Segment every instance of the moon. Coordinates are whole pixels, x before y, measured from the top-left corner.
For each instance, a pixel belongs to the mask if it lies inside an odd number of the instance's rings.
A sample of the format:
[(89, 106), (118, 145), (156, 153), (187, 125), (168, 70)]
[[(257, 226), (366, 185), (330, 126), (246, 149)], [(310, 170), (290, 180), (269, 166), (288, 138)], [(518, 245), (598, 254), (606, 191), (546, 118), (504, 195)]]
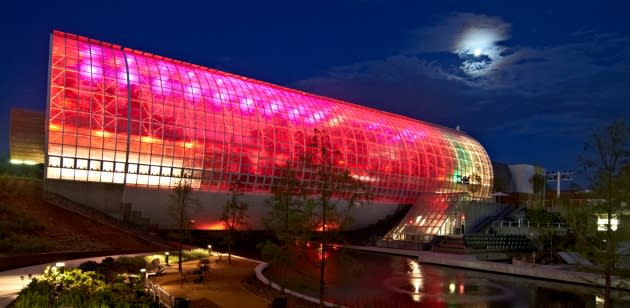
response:
[(475, 57), (479, 57), (482, 53), (482, 50), (479, 48), (475, 48), (473, 52), (473, 54)]

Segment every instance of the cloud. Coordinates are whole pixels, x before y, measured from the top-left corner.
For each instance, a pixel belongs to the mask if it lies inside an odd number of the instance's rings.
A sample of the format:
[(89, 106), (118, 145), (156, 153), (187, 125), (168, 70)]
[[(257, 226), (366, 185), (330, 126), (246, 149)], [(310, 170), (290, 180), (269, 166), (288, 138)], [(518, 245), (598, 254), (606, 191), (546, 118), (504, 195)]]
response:
[(505, 89), (515, 91), (527, 95), (538, 95), (547, 92), (554, 92), (558, 86), (562, 86), (574, 80), (580, 80), (604, 73), (606, 74), (622, 71), (628, 72), (630, 67), (628, 60), (630, 53), (628, 38), (617, 34), (595, 34), (575, 33), (570, 37), (570, 41), (566, 43), (535, 48), (522, 46), (513, 48), (511, 54), (504, 57), (501, 64), (493, 74), (488, 74), (482, 79), (473, 80), (470, 84), (477, 87), (487, 89)]
[(496, 17), (467, 13), (456, 13), (448, 16), (441, 22), (431, 26), (411, 31), (410, 46), (402, 50), (405, 54), (419, 54), (435, 52), (448, 52), (457, 55), (460, 60), (458, 72), (474, 78), (489, 74), (499, 66), (508, 47), (500, 44), (510, 38), (511, 25)]
[(544, 136), (548, 138), (574, 138), (577, 136), (587, 136), (591, 129), (601, 123), (602, 120), (579, 111), (572, 111), (562, 114), (535, 114), (530, 116), (509, 121), (492, 128), (490, 132), (504, 135), (512, 137), (517, 137)]
[[(412, 31), (410, 43), (388, 57), (332, 67), (324, 74), (295, 82), (298, 88), (367, 105), (449, 126), (460, 125), (465, 129), (472, 128), (479, 133), (497, 134), (502, 131), (513, 131), (522, 134), (530, 133), (524, 128), (574, 127), (566, 133), (578, 138), (598, 121), (602, 123), (627, 113), (627, 83), (630, 76), (630, 40), (621, 34), (586, 31), (573, 33), (558, 43), (539, 46), (509, 45), (511, 25), (497, 17), (464, 13), (448, 15), (443, 21), (430, 26)], [(490, 63), (466, 63), (469, 51), (460, 50), (471, 44), (467, 39), (486, 45), (504, 50), (492, 56), (490, 51), (475, 61), (486, 61)], [(488, 70), (482, 75), (469, 74), (464, 72), (483, 69)], [(483, 32), (490, 28), (494, 31), (492, 35)], [(543, 131), (532, 131), (532, 136)]]
[(627, 37), (614, 33), (602, 33), (594, 31), (581, 31), (573, 33), (565, 43), (535, 47), (515, 45), (511, 40), (511, 25), (498, 17), (467, 13), (456, 13), (448, 16), (439, 22), (429, 26), (410, 31), (408, 46), (400, 49), (400, 55), (416, 56), (422, 59), (448, 54), (455, 55), (458, 61), (443, 63), (435, 61), (429, 63), (439, 67), (427, 71), (437, 72), (432, 76), (438, 79), (457, 80), (475, 89), (516, 91), (526, 95), (538, 95), (553, 88), (560, 83), (609, 70), (614, 66), (617, 70), (630, 70), (630, 41)]
[[(537, 163), (550, 168), (574, 168), (574, 158), (580, 153), (584, 141), (593, 129), (628, 113), (627, 85), (630, 78), (630, 39), (626, 35), (593, 31), (575, 32), (559, 39), (554, 44), (524, 45), (517, 44), (520, 38), (511, 36), (511, 25), (498, 17), (465, 13), (451, 14), (436, 24), (410, 31), (408, 43), (387, 57), (332, 67), (324, 74), (297, 81), (294, 86), (305, 90), (346, 100), (450, 127), (459, 126), (483, 143), (492, 158), (500, 161)], [(484, 50), (475, 57), (476, 48)]]
[[(483, 46), (492, 44), (509, 39), (511, 26), (499, 18), (485, 15), (481, 15), (469, 13), (456, 13), (448, 16), (440, 22), (430, 26), (417, 29), (410, 31), (409, 41), (410, 42), (408, 47), (401, 49), (404, 53), (413, 54), (435, 52), (453, 52), (464, 47), (461, 43), (467, 39), (472, 39), (476, 38)], [(486, 35), (491, 32), (491, 35)]]

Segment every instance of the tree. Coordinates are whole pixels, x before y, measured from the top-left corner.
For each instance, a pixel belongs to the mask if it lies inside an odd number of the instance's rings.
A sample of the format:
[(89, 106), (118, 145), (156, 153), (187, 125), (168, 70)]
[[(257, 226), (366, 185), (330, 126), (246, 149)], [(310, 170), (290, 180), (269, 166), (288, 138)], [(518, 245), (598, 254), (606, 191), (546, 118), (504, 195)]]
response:
[(540, 203), (543, 208), (545, 205), (545, 189), (547, 188), (547, 184), (545, 175), (540, 173), (535, 173), (530, 177), (529, 181), (532, 185), (532, 190), (534, 198), (535, 203)]
[[(310, 226), (314, 226), (316, 230), (320, 231), (317, 237), (321, 251), (321, 255), (319, 267), (319, 292), (320, 306), (323, 306), (325, 295), (325, 274), (327, 253), (330, 244), (339, 238), (339, 231), (344, 229), (347, 225), (351, 224), (350, 211), (355, 205), (369, 201), (370, 196), (365, 183), (354, 176), (345, 168), (340, 150), (334, 148), (330, 138), (325, 131), (315, 129), (304, 160), (305, 177), (308, 177), (308, 181), (304, 181), (304, 193), (307, 197), (307, 202), (311, 202), (313, 207), (313, 214)], [(345, 202), (347, 211), (341, 211), (341, 206)]]
[(325, 294), (325, 278), (327, 257), (330, 246), (340, 240), (340, 232), (352, 223), (350, 213), (353, 206), (369, 201), (370, 194), (365, 184), (357, 174), (352, 174), (347, 168), (341, 152), (331, 141), (330, 137), (325, 131), (314, 129), (312, 136), (300, 137), (310, 141), (302, 147), (296, 148), (296, 160), (282, 171), (283, 175), (273, 186), (271, 198), (266, 201), (269, 211), (265, 221), (266, 226), (273, 231), (280, 242), (281, 247), (269, 242), (259, 245), (267, 259), (283, 264), (300, 253), (290, 247), (291, 243), (315, 239), (321, 250), (317, 266), (319, 270), (319, 293), (320, 305), (323, 305)]
[(272, 265), (277, 265), (282, 264), (279, 269), (281, 274), (281, 281), (277, 281), (283, 288), (288, 281), (285, 280), (287, 268), (291, 266), (294, 262), (302, 256), (301, 250), (297, 248), (295, 244), (304, 242), (309, 240), (312, 229), (310, 226), (310, 220), (312, 216), (312, 202), (308, 202), (303, 185), (292, 166), (291, 162), (287, 162), (287, 166), (280, 170), (281, 176), (272, 183), (271, 191), (272, 196), (264, 202), (268, 210), (266, 215), (263, 219), (266, 228), (274, 233), (278, 243), (271, 241), (267, 241), (258, 245), (264, 259)]
[[(629, 204), (630, 170), (630, 126), (622, 120), (613, 122), (603, 129), (596, 131), (585, 145), (584, 152), (580, 158), (581, 163), (590, 182), (592, 193), (590, 205), (576, 214), (573, 222), (580, 223), (584, 226), (593, 226), (597, 220), (597, 229), (591, 227), (579, 237), (581, 247), (587, 248), (596, 261), (602, 265), (605, 282), (603, 290), (605, 307), (611, 307), (610, 299), (612, 284), (612, 275), (615, 271), (619, 241), (629, 238), (626, 230), (615, 222), (621, 218), (622, 210)], [(592, 213), (585, 215), (584, 210)], [(594, 213), (598, 217), (593, 217)]]
[(191, 228), (190, 213), (193, 209), (193, 206), (197, 204), (197, 200), (193, 198), (192, 193), (191, 177), (186, 175), (177, 183), (177, 185), (173, 188), (173, 192), (171, 196), (171, 203), (169, 210), (173, 218), (174, 218), (177, 230), (179, 244), (178, 261), (178, 272), (182, 272), (183, 242), (187, 229)]
[(234, 181), (231, 186), (230, 191), (230, 199), (227, 200), (224, 207), (223, 213), (221, 218), (225, 227), (225, 241), (228, 247), (228, 263), (231, 264), (231, 254), (232, 248), (235, 243), (236, 237), (241, 230), (247, 226), (247, 214), (248, 204), (238, 199), (243, 195), (241, 191), (242, 187), (240, 181)]
[(307, 238), (305, 234), (311, 231), (304, 228), (312, 213), (312, 209), (306, 201), (305, 189), (300, 180), (296, 177), (296, 172), (288, 162), (287, 166), (281, 170), (282, 176), (277, 180), (273, 182), (271, 189), (272, 197), (266, 200), (265, 204), (269, 210), (263, 221), (268, 230), (272, 230), (278, 240), (285, 242), (300, 240)]

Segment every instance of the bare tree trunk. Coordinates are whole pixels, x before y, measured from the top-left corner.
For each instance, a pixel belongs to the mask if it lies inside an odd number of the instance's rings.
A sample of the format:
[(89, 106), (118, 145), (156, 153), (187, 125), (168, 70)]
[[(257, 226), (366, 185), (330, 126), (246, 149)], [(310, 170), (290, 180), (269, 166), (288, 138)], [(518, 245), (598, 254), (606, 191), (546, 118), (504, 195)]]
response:
[(612, 213), (611, 209), (610, 198), (609, 200), (607, 215), (607, 220), (606, 241), (607, 239), (606, 248), (606, 252), (605, 273), (604, 271), (605, 279), (604, 302), (604, 308), (608, 308), (611, 307), (611, 280), (612, 270), (614, 266), (614, 255), (617, 252), (613, 250), (612, 231), (611, 219)]
[(323, 202), (322, 207), (322, 232), (320, 242), (321, 248), (320, 271), (320, 283), (319, 287), (320, 307), (324, 307), (325, 286), (325, 282), (326, 248), (326, 216), (327, 205), (326, 202)]
[(183, 202), (180, 208), (180, 222), (179, 227), (180, 225), (179, 240), (178, 264), (178, 268), (179, 274), (183, 272), (182, 268), (183, 248), (184, 227), (184, 211)]
[(182, 267), (183, 249), (183, 244), (181, 240), (180, 241), (179, 249), (178, 258), (179, 256), (178, 265), (178, 269), (179, 273), (182, 273)]

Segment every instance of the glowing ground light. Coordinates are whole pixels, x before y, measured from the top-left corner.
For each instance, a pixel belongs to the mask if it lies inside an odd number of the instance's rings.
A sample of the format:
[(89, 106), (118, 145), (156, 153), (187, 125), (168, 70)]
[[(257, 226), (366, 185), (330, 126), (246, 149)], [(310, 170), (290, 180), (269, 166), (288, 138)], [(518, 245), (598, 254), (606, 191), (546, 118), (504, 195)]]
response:
[(20, 164), (27, 165), (33, 165), (37, 164), (36, 162), (29, 160), (11, 159), (10, 158), (10, 162), (11, 164), (22, 165)]

